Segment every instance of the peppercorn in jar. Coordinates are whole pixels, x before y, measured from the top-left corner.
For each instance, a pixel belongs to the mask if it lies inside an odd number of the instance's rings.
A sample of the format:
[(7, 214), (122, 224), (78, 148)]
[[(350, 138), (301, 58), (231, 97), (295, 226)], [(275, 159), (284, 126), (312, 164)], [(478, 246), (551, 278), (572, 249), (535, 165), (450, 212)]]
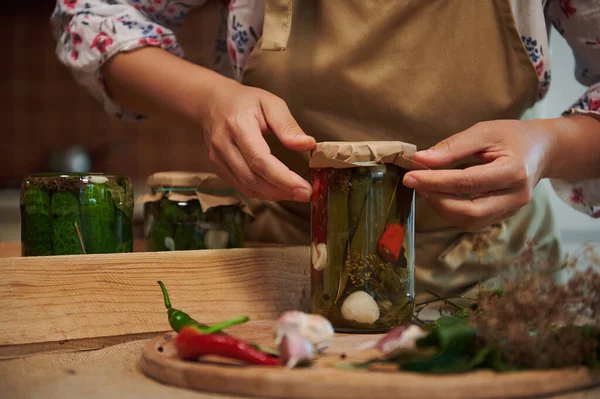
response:
[(399, 142), (319, 142), (310, 157), (313, 185), (312, 207), (311, 280), (312, 311), (328, 318), (336, 330), (341, 332), (384, 331), (411, 320), (414, 304), (414, 191), (402, 185), (403, 175), (410, 169), (421, 169), (420, 165), (409, 159), (416, 150), (415, 146)]
[(243, 228), (246, 215), (251, 215), (249, 209), (239, 194), (216, 175), (208, 173), (176, 172), (159, 172), (149, 177), (147, 181), (151, 193), (140, 197), (137, 203), (143, 203), (145, 220), (144, 235), (148, 252), (161, 251), (239, 248), (244, 247), (244, 237)]

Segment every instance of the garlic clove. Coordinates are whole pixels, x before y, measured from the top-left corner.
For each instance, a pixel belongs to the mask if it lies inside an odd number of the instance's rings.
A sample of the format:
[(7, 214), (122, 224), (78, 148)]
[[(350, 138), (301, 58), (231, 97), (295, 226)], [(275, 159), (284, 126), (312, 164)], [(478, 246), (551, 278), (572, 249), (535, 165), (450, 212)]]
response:
[(205, 233), (204, 239), (206, 248), (211, 249), (222, 249), (226, 248), (229, 241), (229, 232), (222, 230), (210, 230)]
[(88, 181), (93, 184), (103, 184), (107, 182), (108, 180), (109, 179), (105, 176), (102, 176), (92, 175), (88, 177)]
[(291, 368), (295, 367), (296, 365), (311, 361), (313, 357), (314, 353), (312, 344), (307, 338), (295, 333), (290, 333), (285, 335), (284, 335), (278, 347), (282, 363), (286, 365), (286, 367)]
[(165, 237), (164, 239), (164, 243), (165, 247), (169, 249), (171, 251), (175, 251), (175, 243), (172, 237)]
[(378, 305), (374, 299), (367, 293), (363, 291), (356, 291), (347, 297), (343, 303), (341, 309), (342, 317), (347, 320), (365, 324), (371, 324), (378, 320), (380, 315), (380, 310)]
[(322, 350), (330, 344), (334, 336), (334, 331), (330, 322), (324, 316), (313, 314), (307, 314), (300, 311), (286, 311), (277, 320), (273, 328), (273, 333), (275, 337), (275, 344), (279, 345), (286, 334), (298, 334), (306, 338), (318, 350)]
[(302, 335), (308, 338), (318, 351), (320, 351), (328, 347), (334, 338), (334, 330), (329, 320), (320, 315), (312, 314), (308, 315), (305, 327), (301, 332)]
[(287, 311), (282, 314), (277, 320), (273, 328), (275, 339), (275, 344), (279, 345), (284, 336), (288, 333), (299, 333), (304, 329), (307, 322), (307, 314), (300, 311)]
[(411, 325), (409, 326), (404, 326), (398, 327), (392, 330), (376, 344), (376, 348), (380, 350), (386, 357), (391, 357), (400, 353), (413, 351), (417, 349), (416, 341), (426, 336), (425, 332), (417, 325)]
[(322, 271), (327, 265), (327, 247), (325, 243), (320, 243), (316, 245), (313, 242), (311, 245), (311, 262), (316, 271)]

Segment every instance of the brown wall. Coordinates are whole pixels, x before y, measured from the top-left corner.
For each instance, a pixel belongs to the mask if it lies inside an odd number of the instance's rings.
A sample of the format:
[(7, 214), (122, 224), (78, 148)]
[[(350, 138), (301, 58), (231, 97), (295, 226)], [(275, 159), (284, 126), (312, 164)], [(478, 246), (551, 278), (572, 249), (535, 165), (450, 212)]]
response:
[[(0, 187), (18, 187), (24, 175), (47, 170), (49, 152), (54, 148), (59, 149), (78, 144), (100, 153), (94, 165), (94, 171), (122, 173), (137, 181), (159, 170), (210, 170), (200, 131), (177, 129), (151, 121), (125, 123), (108, 117), (97, 102), (82, 88), (73, 81), (68, 70), (55, 58), (55, 42), (50, 32), (49, 19), (54, 1), (37, 1), (39, 6), (30, 5), (28, 9), (13, 10), (0, 16), (0, 36), (3, 42), (2, 60), (0, 60), (0, 93), (2, 99), (0, 109)], [(202, 65), (211, 61), (215, 33), (217, 25), (216, 8), (214, 4), (203, 11), (191, 16), (179, 34), (189, 59)]]

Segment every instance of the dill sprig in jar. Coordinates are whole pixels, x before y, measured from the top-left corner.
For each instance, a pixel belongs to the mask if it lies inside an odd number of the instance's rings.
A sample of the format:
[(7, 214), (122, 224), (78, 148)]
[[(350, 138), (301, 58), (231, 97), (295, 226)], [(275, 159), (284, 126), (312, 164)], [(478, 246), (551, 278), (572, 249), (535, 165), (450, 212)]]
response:
[(215, 174), (186, 172), (159, 172), (149, 177), (147, 183), (152, 193), (139, 197), (138, 202), (143, 204), (145, 221), (144, 234), (148, 251), (164, 251), (239, 248), (244, 247), (244, 224), (246, 216), (252, 213), (237, 191), (232, 188)]
[(128, 177), (110, 174), (79, 173), (55, 174), (31, 174), (23, 180), (20, 197), (22, 256), (37, 256), (133, 252), (133, 225), (132, 221), (134, 201), (132, 187)]
[(313, 184), (311, 220), (311, 293), (312, 311), (328, 318), (336, 330), (341, 332), (384, 331), (407, 322), (411, 319), (414, 306), (414, 191), (402, 185), (403, 175), (410, 169), (421, 169), (420, 165), (409, 159), (416, 150), (414, 145), (398, 142), (319, 142), (310, 159)]

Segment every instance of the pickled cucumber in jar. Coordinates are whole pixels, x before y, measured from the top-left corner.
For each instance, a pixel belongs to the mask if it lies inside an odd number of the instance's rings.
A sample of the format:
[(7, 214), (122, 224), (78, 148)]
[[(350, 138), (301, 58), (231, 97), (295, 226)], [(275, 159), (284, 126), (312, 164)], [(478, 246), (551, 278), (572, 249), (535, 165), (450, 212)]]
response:
[(223, 181), (214, 174), (183, 172), (160, 172), (148, 177), (148, 185), (152, 193), (141, 197), (139, 201), (144, 204), (145, 226), (145, 236), (148, 251), (166, 251), (212, 249), (240, 248), (244, 246), (244, 237), (243, 228), (248, 211), (241, 197)]
[(38, 174), (27, 176), (22, 185), (20, 204), (21, 210), (22, 256), (36, 256), (131, 252), (133, 248), (133, 195), (130, 183), (128, 178), (115, 175), (70, 173), (72, 174)]
[(384, 163), (372, 154), (384, 155), (402, 147), (402, 143), (374, 149), (377, 143), (371, 143), (365, 152), (363, 143), (319, 143), (311, 159), (313, 190), (311, 218), (311, 299), (312, 311), (328, 318), (336, 330), (342, 332), (375, 332), (386, 331), (411, 320), (414, 306), (414, 222), (414, 190), (406, 188), (401, 182), (410, 162), (398, 162), (398, 156), (388, 156), (396, 162)]

